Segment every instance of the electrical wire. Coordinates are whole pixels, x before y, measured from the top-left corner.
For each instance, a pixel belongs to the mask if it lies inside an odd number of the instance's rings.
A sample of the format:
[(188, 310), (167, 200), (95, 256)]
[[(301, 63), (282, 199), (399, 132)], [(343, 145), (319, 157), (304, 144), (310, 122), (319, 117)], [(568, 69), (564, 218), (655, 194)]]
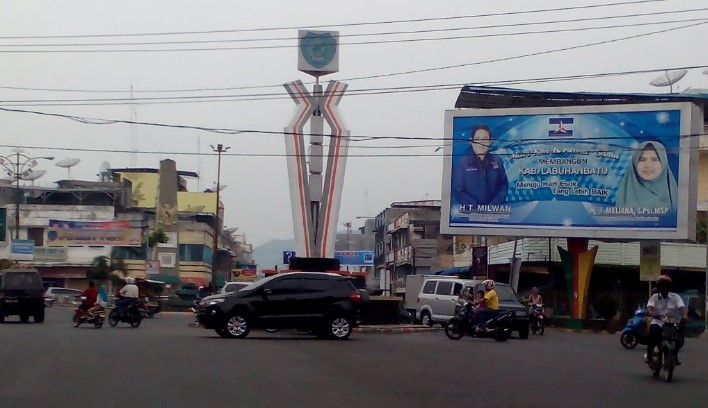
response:
[[(640, 5), (651, 3), (668, 3), (676, 0), (641, 0), (639, 1), (628, 1), (590, 5), (557, 7), (553, 8), (512, 11), (456, 16), (434, 17), (410, 19), (388, 20), (348, 23), (313, 25), (308, 26), (309, 29), (334, 28), (355, 27), (364, 26), (413, 23), (457, 20), (474, 18), (503, 17), (515, 15), (523, 15), (576, 10), (580, 9), (584, 10), (609, 7)], [(270, 27), (239, 29), (193, 31), (157, 32), (149, 33), (103, 34), (46, 35), (40, 36), (0, 36), (0, 40), (11, 39), (46, 39), (69, 38), (90, 38), (113, 37), (156, 36), (179, 35), (210, 34), (256, 32), (288, 30), (295, 30), (302, 29), (302, 26), (283, 26), (279, 27)]]
[[(339, 38), (369, 37), (386, 36), (406, 34), (420, 34), (472, 30), (476, 30), (541, 25), (545, 26), (554, 24), (573, 23), (661, 15), (685, 13), (689, 13), (708, 10), (708, 7), (700, 8), (643, 13), (557, 20), (512, 23), (469, 27), (460, 27), (436, 29), (397, 31), (365, 33), (339, 34)], [(462, 36), (397, 39), (374, 41), (340, 42), (339, 45), (353, 45), (394, 43), (426, 41), (497, 37), (505, 36), (580, 31), (610, 28), (621, 28), (681, 22), (698, 21), (708, 18), (703, 16), (702, 18), (647, 22), (639, 23), (627, 23), (613, 26), (597, 27), (581, 27), (563, 30), (559, 29), (538, 31), (486, 34)], [(297, 39), (290, 37), (260, 38), (222, 39), (214, 40), (191, 40), (177, 41), (102, 43), (54, 43), (32, 44), (0, 44), (0, 48), (7, 47), (74, 47), (154, 45), (207, 44), (216, 43), (264, 42), (275, 41), (292, 41)], [(204, 48), (200, 50), (244, 50), (290, 48), (299, 47), (296, 44), (219, 48)], [(168, 49), (174, 51), (181, 49)]]

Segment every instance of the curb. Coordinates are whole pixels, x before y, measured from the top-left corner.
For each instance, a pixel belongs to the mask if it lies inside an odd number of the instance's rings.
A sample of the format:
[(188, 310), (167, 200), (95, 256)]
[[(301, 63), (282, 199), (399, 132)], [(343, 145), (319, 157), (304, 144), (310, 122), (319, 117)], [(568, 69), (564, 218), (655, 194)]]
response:
[(170, 316), (168, 315), (182, 316), (193, 315), (194, 313), (190, 311), (180, 312), (182, 311), (161, 311), (157, 314), (160, 315), (165, 315)]
[(599, 331), (595, 331), (588, 329), (574, 329), (558, 327), (546, 327), (546, 330), (549, 331), (565, 333), (584, 334), (593, 334), (612, 335), (616, 335), (621, 334), (621, 330), (614, 333), (611, 333), (605, 330)]
[(403, 334), (418, 333), (437, 332), (442, 330), (442, 328), (422, 327), (359, 327), (353, 329), (353, 333), (374, 334)]

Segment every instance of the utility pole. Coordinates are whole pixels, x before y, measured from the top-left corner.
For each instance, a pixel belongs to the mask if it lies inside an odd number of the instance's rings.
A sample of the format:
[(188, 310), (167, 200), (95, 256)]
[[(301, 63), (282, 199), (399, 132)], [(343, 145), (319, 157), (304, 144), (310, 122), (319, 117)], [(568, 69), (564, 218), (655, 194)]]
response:
[(216, 192), (215, 222), (213, 228), (213, 246), (211, 284), (212, 291), (216, 291), (217, 283), (217, 258), (218, 246), (220, 231), (220, 221), (219, 217), (220, 209), (220, 195), (221, 185), (220, 181), (221, 163), (221, 158), (222, 154), (230, 149), (227, 145), (226, 147), (222, 144), (217, 144), (216, 148), (212, 145), (210, 145), (213, 151), (218, 153), (217, 175)]

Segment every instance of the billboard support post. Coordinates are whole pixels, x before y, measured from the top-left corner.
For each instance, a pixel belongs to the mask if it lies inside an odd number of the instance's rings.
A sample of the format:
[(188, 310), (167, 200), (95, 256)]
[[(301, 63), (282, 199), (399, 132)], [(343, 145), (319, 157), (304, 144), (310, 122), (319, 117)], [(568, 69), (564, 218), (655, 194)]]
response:
[(568, 296), (572, 306), (572, 316), (574, 328), (579, 329), (580, 322), (585, 316), (585, 312), (587, 308), (587, 298), (590, 280), (595, 257), (598, 250), (597, 245), (588, 251), (589, 240), (586, 238), (567, 238), (567, 250), (559, 246), (558, 248), (565, 271), (566, 282), (566, 286), (568, 290)]

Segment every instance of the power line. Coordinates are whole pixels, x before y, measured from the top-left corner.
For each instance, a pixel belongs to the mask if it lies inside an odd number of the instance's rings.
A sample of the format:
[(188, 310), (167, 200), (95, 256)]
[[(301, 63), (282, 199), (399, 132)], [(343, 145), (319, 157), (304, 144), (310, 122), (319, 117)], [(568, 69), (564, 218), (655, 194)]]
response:
[[(365, 33), (339, 34), (339, 38), (370, 37), (409, 34), (419, 34), (515, 27), (526, 26), (584, 22), (661, 15), (685, 13), (708, 10), (706, 7), (700, 8), (643, 13), (557, 20), (525, 22), (468, 27), (458, 27), (438, 29), (411, 30)], [(214, 40), (187, 40), (179, 41), (90, 43), (54, 43), (32, 44), (0, 44), (0, 48), (5, 47), (72, 47), (160, 45), (231, 43), (252, 42), (291, 41), (296, 39), (291, 37), (257, 38), (222, 39)], [(564, 32), (609, 28), (622, 28), (636, 26), (694, 21), (700, 21), (701, 17), (693, 20), (677, 20), (650, 22), (601, 27), (590, 27), (562, 30), (551, 30), (462, 36), (397, 39), (375, 41), (341, 42), (340, 45), (356, 45), (428, 41), (494, 37), (501, 36)], [(221, 48), (201, 48), (197, 50), (243, 50), (290, 48), (298, 47), (297, 43), (286, 45), (269, 45)], [(151, 50), (154, 51), (179, 51), (182, 49)], [(28, 50), (30, 51), (45, 52), (41, 50)], [(92, 52), (99, 52), (103, 50), (92, 50)], [(119, 50), (123, 52), (130, 52), (130, 50)], [(55, 52), (65, 52), (63, 49)]]
[[(391, 20), (383, 20), (371, 22), (362, 22), (333, 24), (311, 25), (307, 27), (310, 29), (353, 27), (379, 25), (414, 23), (436, 21), (444, 21), (492, 17), (533, 14), (584, 9), (582, 10), (629, 5), (637, 5), (651, 3), (665, 3), (674, 0), (641, 0), (639, 1), (627, 1), (592, 5), (572, 6), (542, 9), (512, 11), (480, 14), (456, 16), (437, 17)], [(273, 27), (217, 30), (140, 33), (112, 34), (85, 34), (63, 35), (23, 36), (0, 36), (0, 40), (7, 39), (42, 39), (75, 38), (125, 37), (144, 36), (189, 35), (200, 34), (239, 33), (250, 32), (256, 32), (303, 29), (303, 26), (283, 26), (279, 27)]]
[[(438, 41), (509, 36), (554, 33), (570, 32), (633, 27), (667, 24), (685, 22), (706, 21), (706, 17), (700, 18), (676, 20), (659, 22), (650, 22), (620, 25), (616, 26), (592, 27), (541, 30), (511, 33), (481, 34), (476, 35), (443, 37), (423, 38), (362, 41), (358, 42), (343, 43), (342, 45), (366, 45), (390, 43), (404, 43), (426, 41)], [(298, 46), (296, 43), (292, 45), (274, 45), (239, 47), (182, 48), (146, 49), (95, 49), (31, 50), (0, 49), (0, 53), (8, 54), (63, 53), (128, 53), (201, 52), (268, 49), (285, 48), (294, 48)]]

